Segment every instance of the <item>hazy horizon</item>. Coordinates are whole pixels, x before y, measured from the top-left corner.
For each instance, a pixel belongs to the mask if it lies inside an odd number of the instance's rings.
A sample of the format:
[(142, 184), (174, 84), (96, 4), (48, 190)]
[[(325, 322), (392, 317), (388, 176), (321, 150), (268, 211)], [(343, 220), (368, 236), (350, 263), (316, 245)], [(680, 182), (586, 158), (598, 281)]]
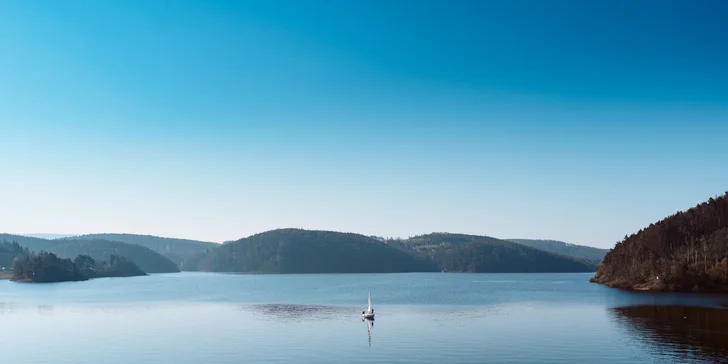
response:
[(154, 1), (96, 2), (60, 1), (0, 1), (0, 49), (10, 56), (0, 58), (0, 167), (4, 176), (0, 196), (0, 230), (11, 232), (123, 232), (221, 242), (283, 227), (354, 232), (369, 235), (404, 237), (437, 231), (527, 239), (550, 239), (604, 248), (654, 222), (728, 191), (725, 138), (728, 133), (728, 49), (725, 45), (727, 3), (528, 1), (427, 2), (399, 1)]
[[(193, 239), (188, 237), (176, 236), (166, 236), (154, 234), (149, 234), (129, 232), (90, 232), (74, 234), (54, 233), (21, 233), (0, 231), (0, 234), (4, 233), (6, 234), (53, 240), (87, 235), (110, 234), (148, 235), (163, 238), (184, 239), (204, 242), (223, 243), (229, 241), (236, 241), (247, 237), (251, 235), (242, 236), (235, 238), (218, 241), (201, 239)], [(407, 238), (419, 235), (423, 235), (433, 233), (451, 233), (455, 234), (463, 232), (449, 231), (431, 231), (405, 236), (384, 236), (380, 234), (365, 234), (354, 231), (338, 231), (346, 233), (355, 233), (367, 236), (374, 236), (388, 238)], [(535, 238), (513, 237), (498, 237), (485, 234), (469, 234), (472, 235), (478, 235), (487, 236), (502, 240), (524, 239), (531, 240), (546, 240), (559, 241), (570, 244), (594, 247), (592, 245), (576, 243), (553, 238)], [(316, 230), (337, 231), (329, 229), (318, 229)], [(314, 230), (300, 227), (294, 227), (299, 229)], [(278, 229), (293, 228), (291, 227), (282, 227)], [(261, 231), (257, 233), (262, 233), (266, 231)]]

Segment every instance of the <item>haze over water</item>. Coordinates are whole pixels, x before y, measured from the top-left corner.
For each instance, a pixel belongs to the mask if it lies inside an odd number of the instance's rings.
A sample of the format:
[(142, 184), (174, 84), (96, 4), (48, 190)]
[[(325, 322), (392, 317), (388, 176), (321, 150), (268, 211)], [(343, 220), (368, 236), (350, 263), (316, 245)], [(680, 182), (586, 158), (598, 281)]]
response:
[[(728, 355), (728, 311), (717, 308), (727, 299), (717, 296), (634, 294), (587, 283), (590, 274), (466, 274), (250, 275), (183, 273), (123, 279), (100, 279), (84, 282), (38, 285), (0, 281), (0, 342), (4, 362), (15, 363), (178, 363), (619, 363), (716, 363)], [(367, 288), (370, 284), (377, 318), (372, 327), (359, 318), (366, 305)]]

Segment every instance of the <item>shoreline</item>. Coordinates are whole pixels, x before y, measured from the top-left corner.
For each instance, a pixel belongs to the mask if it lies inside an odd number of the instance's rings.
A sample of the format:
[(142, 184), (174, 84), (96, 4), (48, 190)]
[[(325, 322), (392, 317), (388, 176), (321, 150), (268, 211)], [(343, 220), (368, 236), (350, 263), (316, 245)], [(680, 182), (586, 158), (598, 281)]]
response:
[(651, 283), (630, 283), (618, 281), (619, 282), (604, 282), (592, 277), (589, 282), (603, 285), (615, 289), (632, 292), (664, 293), (680, 293), (703, 294), (715, 294), (728, 296), (728, 286), (723, 286), (719, 288), (711, 288), (699, 287), (687, 290), (688, 289), (672, 289), (663, 284)]
[[(195, 271), (183, 271), (179, 273), (207, 273), (218, 274), (241, 275), (355, 275), (378, 274), (431, 274), (436, 273), (459, 274), (471, 274), (475, 275), (480, 274), (592, 274), (596, 271), (553, 271), (519, 272), (515, 271), (501, 272), (481, 272), (459, 271), (423, 271), (381, 272), (297, 272), (293, 273), (289, 272), (255, 272), (251, 271), (245, 272), (219, 271), (204, 271), (199, 270)], [(154, 273), (157, 274), (167, 274), (165, 273)]]
[(11, 272), (2, 271), (1, 273), (0, 271), (0, 280), (11, 280), (13, 276), (13, 273)]

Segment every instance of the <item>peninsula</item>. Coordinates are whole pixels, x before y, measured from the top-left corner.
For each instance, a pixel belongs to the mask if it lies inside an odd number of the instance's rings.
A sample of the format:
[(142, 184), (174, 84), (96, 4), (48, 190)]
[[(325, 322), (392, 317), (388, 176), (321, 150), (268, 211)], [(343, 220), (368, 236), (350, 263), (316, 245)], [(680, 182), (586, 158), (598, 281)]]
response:
[(613, 287), (634, 290), (665, 291), (728, 292), (728, 192), (722, 196), (712, 198), (686, 211), (677, 213), (645, 228), (619, 242), (605, 257), (596, 274), (590, 281)]
[(18, 282), (49, 283), (75, 281), (82, 281), (94, 278), (111, 277), (121, 277), (142, 276), (147, 275), (137, 265), (125, 258), (112, 255), (108, 261), (97, 261), (86, 255), (80, 255), (73, 260), (59, 258), (54, 253), (42, 252), (37, 254), (15, 257), (13, 264), (13, 273), (12, 280)]

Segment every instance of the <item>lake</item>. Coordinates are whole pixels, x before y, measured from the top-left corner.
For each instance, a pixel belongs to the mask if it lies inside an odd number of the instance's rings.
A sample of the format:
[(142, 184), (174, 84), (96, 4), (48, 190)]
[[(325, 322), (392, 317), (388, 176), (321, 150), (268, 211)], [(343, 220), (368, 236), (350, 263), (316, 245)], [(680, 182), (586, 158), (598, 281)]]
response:
[[(53, 284), (21, 284), (0, 280), (0, 349), (4, 363), (53, 363), (57, 364), (108, 363), (305, 363), (728, 363), (728, 310), (721, 308), (728, 298), (719, 296), (637, 293), (625, 292), (586, 282), (592, 274), (462, 274), (452, 273), (317, 275), (245, 275), (201, 273), (183, 273)], [(360, 314), (366, 306), (369, 285), (377, 317), (373, 324), (361, 321)]]

